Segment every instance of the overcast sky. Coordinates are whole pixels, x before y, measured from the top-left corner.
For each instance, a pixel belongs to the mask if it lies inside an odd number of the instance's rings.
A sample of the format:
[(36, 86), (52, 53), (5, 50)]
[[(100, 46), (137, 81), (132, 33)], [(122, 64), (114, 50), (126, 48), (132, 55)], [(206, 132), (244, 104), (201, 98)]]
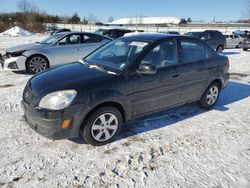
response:
[[(56, 14), (66, 16), (71, 16), (74, 12), (78, 13), (80, 17), (87, 17), (91, 14), (97, 16), (101, 22), (107, 22), (108, 17), (112, 16), (115, 18), (131, 17), (143, 15), (144, 16), (173, 16), (185, 18), (189, 17), (193, 20), (197, 20), (212, 21), (215, 17), (215, 20), (220, 21), (236, 21), (240, 19), (244, 18), (243, 10), (246, 4), (246, 0), (174, 0), (105, 0), (31, 0), (31, 2), (35, 4), (38, 9), (43, 10), (50, 14)], [(17, 0), (0, 0), (0, 12), (9, 12), (17, 10)]]

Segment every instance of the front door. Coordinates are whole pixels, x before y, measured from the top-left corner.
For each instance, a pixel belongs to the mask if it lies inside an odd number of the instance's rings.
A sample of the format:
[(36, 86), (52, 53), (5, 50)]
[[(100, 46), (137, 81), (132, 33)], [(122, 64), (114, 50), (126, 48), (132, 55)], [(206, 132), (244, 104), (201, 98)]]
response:
[(75, 34), (72, 34), (65, 37), (59, 41), (58, 42), (56, 45), (51, 47), (50, 52), (50, 56), (53, 58), (52, 65), (56, 65), (60, 64), (73, 62), (78, 60), (82, 57), (81, 52), (79, 49), (81, 46), (81, 34), (79, 33)]
[(150, 63), (156, 67), (157, 71), (155, 74), (149, 74), (151, 75), (135, 73), (133, 76), (133, 79), (135, 94), (133, 105), (134, 105), (134, 116), (139, 116), (145, 114), (154, 112), (177, 104), (179, 103), (181, 88), (182, 76), (180, 73), (180, 69), (178, 64), (177, 57), (176, 42), (173, 40), (168, 40), (160, 43), (147, 53), (140, 63), (141, 64), (146, 64)]

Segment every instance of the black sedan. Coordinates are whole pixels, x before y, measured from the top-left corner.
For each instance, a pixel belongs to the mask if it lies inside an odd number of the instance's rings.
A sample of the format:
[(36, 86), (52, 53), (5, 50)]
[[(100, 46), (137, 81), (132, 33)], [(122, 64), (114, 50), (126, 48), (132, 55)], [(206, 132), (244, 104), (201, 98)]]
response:
[(131, 34), (131, 35), (117, 39), (101, 47), (81, 61), (65, 65), (48, 70), (35, 76), (28, 81), (23, 94), (23, 105), (25, 112), (25, 117), (30, 127), (40, 134), (51, 139), (56, 139), (71, 138), (80, 136), (88, 143), (95, 145), (102, 145), (112, 141), (120, 132), (123, 126), (123, 122), (190, 102), (199, 101), (202, 107), (209, 109), (217, 102), (221, 90), (226, 87), (229, 79), (229, 62), (227, 57), (218, 54), (209, 46), (199, 39), (193, 37), (161, 34), (139, 34)]

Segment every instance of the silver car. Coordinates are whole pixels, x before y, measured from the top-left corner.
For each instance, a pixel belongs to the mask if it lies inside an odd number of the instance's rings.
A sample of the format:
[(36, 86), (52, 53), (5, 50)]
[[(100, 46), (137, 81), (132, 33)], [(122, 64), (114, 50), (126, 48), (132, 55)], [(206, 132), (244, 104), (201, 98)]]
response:
[(232, 35), (225, 35), (226, 39), (226, 48), (239, 48), (243, 42), (244, 38), (243, 39), (240, 35), (234, 34), (230, 34)]
[(107, 43), (113, 39), (107, 37), (96, 34), (84, 32), (66, 32), (64, 33), (58, 33), (51, 36), (40, 42), (35, 43), (16, 46), (8, 49), (1, 55), (0, 60), (3, 69), (15, 71), (20, 70), (26, 70), (33, 74), (37, 73), (56, 65), (68, 63), (76, 61), (82, 58), (90, 53), (99, 47)]

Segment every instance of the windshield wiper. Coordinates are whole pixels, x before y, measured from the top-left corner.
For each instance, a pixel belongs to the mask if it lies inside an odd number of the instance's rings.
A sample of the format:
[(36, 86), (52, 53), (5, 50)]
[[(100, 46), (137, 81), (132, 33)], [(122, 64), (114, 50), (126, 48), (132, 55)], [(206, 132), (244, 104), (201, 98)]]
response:
[(89, 67), (90, 65), (85, 61), (81, 59), (77, 61)]
[(94, 68), (99, 70), (103, 72), (105, 72), (109, 74), (114, 74), (114, 75), (118, 74), (114, 72), (109, 70), (106, 68), (102, 66), (95, 64), (90, 64), (87, 62), (81, 59), (77, 61), (85, 65), (90, 68)]
[(106, 73), (110, 74), (116, 75), (116, 73), (105, 68), (105, 67), (95, 64), (91, 64), (90, 66), (89, 64), (89, 68), (95, 68), (104, 72), (108, 72)]

